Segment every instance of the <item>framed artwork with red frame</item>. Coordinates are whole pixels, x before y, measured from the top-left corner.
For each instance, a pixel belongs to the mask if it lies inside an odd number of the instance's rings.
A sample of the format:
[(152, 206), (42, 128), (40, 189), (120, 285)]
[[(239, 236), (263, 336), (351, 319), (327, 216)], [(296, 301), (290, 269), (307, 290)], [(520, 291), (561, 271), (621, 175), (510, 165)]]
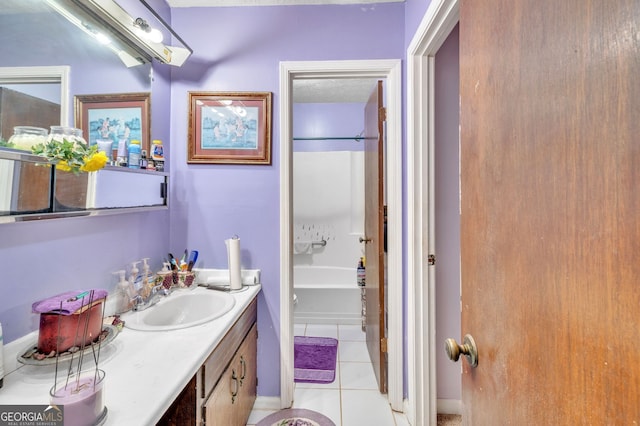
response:
[(106, 94), (78, 95), (74, 96), (75, 118), (75, 127), (83, 130), (84, 136), (88, 143), (93, 146), (99, 139), (109, 139), (113, 141), (113, 146), (117, 148), (119, 139), (125, 138), (129, 141), (138, 139), (141, 143), (141, 148), (149, 152), (150, 134), (150, 93), (123, 93), (119, 94)]
[(256, 164), (267, 165), (271, 164), (271, 124), (272, 92), (189, 92), (189, 119), (187, 163), (222, 164)]

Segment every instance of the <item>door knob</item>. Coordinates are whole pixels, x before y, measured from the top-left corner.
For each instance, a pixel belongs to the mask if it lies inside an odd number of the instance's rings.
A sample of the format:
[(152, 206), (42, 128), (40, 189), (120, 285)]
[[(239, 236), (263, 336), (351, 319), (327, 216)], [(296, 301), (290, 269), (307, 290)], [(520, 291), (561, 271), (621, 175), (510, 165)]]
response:
[(364, 238), (360, 237), (359, 240), (360, 243), (367, 243), (371, 242), (371, 239), (369, 238)]
[(461, 354), (465, 355), (471, 367), (474, 368), (478, 366), (478, 354), (477, 347), (473, 338), (471, 335), (467, 334), (464, 337), (462, 346), (458, 344), (455, 339), (449, 338), (445, 340), (445, 350), (449, 359), (455, 362), (458, 361)]

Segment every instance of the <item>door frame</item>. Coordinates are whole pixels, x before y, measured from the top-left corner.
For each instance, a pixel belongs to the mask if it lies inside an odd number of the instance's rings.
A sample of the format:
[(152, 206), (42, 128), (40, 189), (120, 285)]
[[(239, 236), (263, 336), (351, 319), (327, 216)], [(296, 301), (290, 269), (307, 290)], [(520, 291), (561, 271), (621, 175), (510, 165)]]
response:
[(407, 275), (408, 288), (407, 311), (408, 405), (406, 411), (410, 424), (436, 424), (437, 411), (436, 374), (436, 350), (443, 347), (436, 342), (435, 303), (435, 268), (429, 268), (427, 257), (435, 248), (434, 194), (435, 100), (434, 80), (435, 74), (435, 55), (459, 20), (459, 0), (432, 0), (407, 50), (407, 145), (406, 156), (407, 178)]
[(292, 173), (293, 169), (292, 140), (293, 79), (350, 78), (386, 78), (387, 139), (386, 152), (388, 172), (386, 176), (388, 215), (387, 229), (388, 233), (387, 249), (388, 269), (388, 399), (393, 410), (403, 411), (403, 326), (402, 213), (402, 80), (400, 60), (349, 60), (345, 61), (280, 61), (280, 109), (280, 318), (280, 400), (281, 408), (291, 407), (294, 390), (293, 367), (293, 263), (292, 255), (293, 235)]

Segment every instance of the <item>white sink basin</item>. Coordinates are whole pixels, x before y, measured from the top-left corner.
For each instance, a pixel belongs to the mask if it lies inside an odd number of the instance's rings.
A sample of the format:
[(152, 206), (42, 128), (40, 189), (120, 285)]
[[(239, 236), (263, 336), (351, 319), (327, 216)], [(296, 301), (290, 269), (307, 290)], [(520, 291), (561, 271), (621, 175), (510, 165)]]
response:
[(130, 313), (122, 316), (126, 327), (137, 330), (150, 331), (160, 331), (182, 329), (206, 323), (220, 317), (231, 310), (235, 303), (234, 297), (227, 293), (203, 289), (198, 289), (188, 292), (176, 291), (159, 302), (143, 311)]

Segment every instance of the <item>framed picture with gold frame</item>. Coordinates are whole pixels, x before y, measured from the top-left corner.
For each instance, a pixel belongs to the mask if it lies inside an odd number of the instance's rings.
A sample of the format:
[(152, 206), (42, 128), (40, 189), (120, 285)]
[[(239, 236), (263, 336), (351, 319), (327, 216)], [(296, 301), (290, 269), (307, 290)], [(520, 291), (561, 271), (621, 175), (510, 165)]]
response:
[(189, 121), (187, 162), (194, 164), (256, 164), (267, 165), (271, 164), (271, 124), (272, 92), (189, 92)]
[(141, 143), (141, 148), (149, 152), (150, 136), (150, 93), (139, 93), (76, 95), (74, 99), (75, 115), (75, 127), (82, 129), (86, 140), (91, 145), (95, 144), (99, 138), (112, 140), (113, 147), (117, 147), (118, 139), (125, 138), (129, 141), (138, 139)]

